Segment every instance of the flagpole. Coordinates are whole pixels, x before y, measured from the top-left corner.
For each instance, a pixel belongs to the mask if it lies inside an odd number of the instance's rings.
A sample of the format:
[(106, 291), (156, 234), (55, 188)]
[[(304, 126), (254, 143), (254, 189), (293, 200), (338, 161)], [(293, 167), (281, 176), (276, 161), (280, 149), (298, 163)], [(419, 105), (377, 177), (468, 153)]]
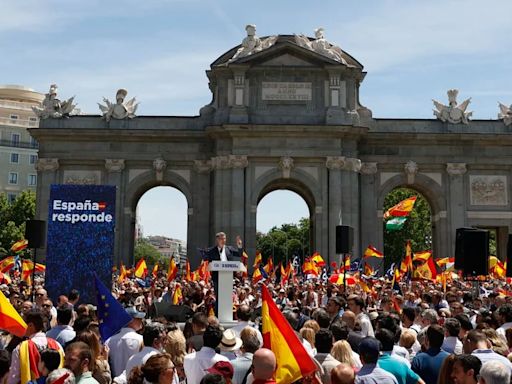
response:
[(33, 248), (33, 260), (32, 279), (32, 285), (31, 292), (32, 302), (35, 302), (35, 278), (36, 260), (36, 252), (37, 248)]
[(343, 285), (344, 289), (344, 293), (346, 293), (346, 264), (345, 266), (346, 260), (346, 254), (343, 253), (342, 255), (343, 259), (343, 280), (344, 284)]

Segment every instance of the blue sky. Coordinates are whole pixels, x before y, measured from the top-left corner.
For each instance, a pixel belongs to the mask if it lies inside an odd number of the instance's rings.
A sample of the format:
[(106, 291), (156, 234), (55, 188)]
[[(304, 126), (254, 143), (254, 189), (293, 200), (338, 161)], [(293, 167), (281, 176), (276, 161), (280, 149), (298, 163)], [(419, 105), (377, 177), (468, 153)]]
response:
[[(432, 98), (445, 102), (448, 88), (460, 88), (459, 100), (473, 97), (469, 108), (477, 119), (496, 118), (498, 111), (497, 101), (512, 104), (512, 21), (512, 0), (485, 1), (477, 0), (452, 1), (446, 0), (416, 1), (405, 0), (359, 1), (252, 1), (136, 0), (114, 1), (0, 0), (0, 83), (25, 85), (45, 93), (51, 83), (58, 83), (61, 97), (75, 96), (80, 108), (87, 113), (99, 113), (96, 103), (104, 97), (112, 98), (118, 88), (123, 87), (140, 101), (138, 115), (196, 115), (201, 107), (211, 100), (204, 72), (217, 57), (240, 42), (245, 34), (244, 26), (249, 23), (257, 24), (257, 35), (305, 33), (313, 36), (313, 29), (323, 26), (327, 40), (339, 45), (363, 64), (368, 73), (361, 88), (361, 102), (372, 110), (375, 117), (432, 118)], [(258, 217), (258, 227), (264, 231), (281, 222), (288, 222), (306, 205), (284, 198), (268, 205), (273, 213), (268, 222)], [(161, 222), (153, 218), (153, 223), (165, 233), (181, 235), (183, 226)], [(171, 200), (163, 198), (170, 206)]]

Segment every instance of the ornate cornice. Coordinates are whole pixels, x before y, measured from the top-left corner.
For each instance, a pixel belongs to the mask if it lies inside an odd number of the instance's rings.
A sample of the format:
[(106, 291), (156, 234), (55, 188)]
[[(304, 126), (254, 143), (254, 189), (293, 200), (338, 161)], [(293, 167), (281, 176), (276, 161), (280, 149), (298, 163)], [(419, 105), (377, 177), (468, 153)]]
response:
[(340, 170), (344, 169), (345, 165), (345, 160), (347, 159), (343, 156), (328, 156), (326, 160), (326, 167), (331, 170)]
[(39, 158), (36, 163), (35, 167), (37, 171), (56, 171), (59, 167), (59, 162), (58, 158)]
[(452, 176), (461, 175), (465, 174), (467, 172), (467, 168), (466, 163), (447, 163), (446, 168), (447, 173)]
[(248, 165), (248, 159), (246, 155), (230, 155), (229, 158), (229, 164), (231, 168), (246, 168)]
[(362, 163), (361, 164), (360, 173), (364, 175), (371, 175), (376, 174), (378, 170), (377, 163), (378, 162), (364, 162)]
[(212, 169), (212, 161), (210, 160), (194, 160), (194, 168), (197, 173), (202, 173), (200, 174), (209, 173)]

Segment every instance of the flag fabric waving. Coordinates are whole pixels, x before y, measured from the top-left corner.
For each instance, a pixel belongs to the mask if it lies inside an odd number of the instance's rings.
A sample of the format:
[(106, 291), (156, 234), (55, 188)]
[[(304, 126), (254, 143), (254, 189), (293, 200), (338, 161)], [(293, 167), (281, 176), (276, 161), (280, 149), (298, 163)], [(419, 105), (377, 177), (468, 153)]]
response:
[(270, 349), (274, 352), (277, 361), (276, 382), (280, 384), (288, 384), (296, 381), (315, 372), (317, 368), (314, 362), (283, 315), (274, 302), (271, 295), (266, 287), (262, 285), (262, 331), (264, 343), (264, 347)]
[(14, 256), (10, 256), (5, 258), (0, 262), (0, 272), (5, 273), (11, 270), (15, 265), (15, 258)]
[(316, 252), (312, 255), (311, 260), (319, 267), (324, 267), (326, 264), (324, 260), (321, 255), (317, 252)]
[(397, 231), (401, 230), (405, 224), (407, 220), (407, 217), (394, 217), (386, 222), (386, 230), (390, 232)]
[(186, 271), (185, 280), (188, 282), (194, 281), (193, 280), (191, 273), (191, 270), (190, 263), (187, 257), (186, 266)]
[(406, 251), (404, 260), (401, 262), (399, 270), (401, 274), (401, 275), (405, 275), (410, 272), (412, 272), (413, 266), (412, 250), (411, 246), (411, 242), (409, 239), (406, 243), (405, 249)]
[(254, 265), (253, 263), (253, 268), (257, 268), (260, 263), (261, 265), (262, 261), (262, 255), (260, 251), (257, 251), (255, 256)]
[(182, 292), (181, 287), (178, 283), (175, 287), (175, 289), (172, 296), (172, 303), (173, 305), (177, 305), (181, 303), (182, 299)]
[(109, 290), (99, 279), (96, 274), (94, 274), (97, 296), (97, 310), (99, 321), (99, 330), (103, 341), (106, 341), (110, 337), (115, 334), (132, 320), (132, 318), (121, 305), (112, 295)]
[(146, 263), (143, 257), (137, 263), (135, 267), (134, 275), (139, 278), (144, 279), (147, 275), (148, 271)]
[(390, 208), (384, 213), (383, 218), (385, 220), (391, 217), (403, 217), (408, 216), (414, 207), (415, 202), (418, 196), (412, 196), (400, 202), (394, 206)]
[(27, 328), (27, 324), (25, 322), (19, 314), (5, 296), (1, 290), (0, 292), (0, 329), (4, 330), (16, 336), (20, 337), (24, 336)]
[(120, 272), (118, 279), (118, 283), (121, 283), (125, 281), (127, 276), (127, 272), (126, 268), (123, 263), (121, 263)]
[(153, 268), (152, 273), (152, 277), (156, 279), (157, 277), (159, 267), (158, 263), (156, 263)]
[(426, 261), (432, 256), (432, 252), (429, 250), (425, 251), (423, 251), (414, 253), (413, 257), (413, 261)]
[(167, 275), (167, 279), (169, 282), (174, 280), (176, 277), (178, 273), (178, 269), (174, 260), (174, 257), (172, 257), (170, 261), (168, 270)]
[(10, 250), (16, 253), (20, 252), (28, 247), (28, 240), (24, 239), (16, 242), (11, 246)]
[(318, 271), (316, 265), (310, 259), (306, 259), (303, 264), (302, 269), (303, 273), (306, 275), (313, 275), (318, 276)]
[(437, 273), (436, 267), (432, 257), (429, 258), (429, 259), (419, 266), (416, 267), (414, 273), (413, 277), (416, 278), (422, 279), (435, 280)]
[(371, 257), (382, 258), (384, 257), (383, 253), (379, 251), (374, 247), (371, 245), (369, 245), (365, 251), (364, 254), (364, 258)]
[(269, 277), (261, 264), (256, 268), (254, 269), (252, 277), (252, 282), (253, 284), (257, 284), (260, 281)]

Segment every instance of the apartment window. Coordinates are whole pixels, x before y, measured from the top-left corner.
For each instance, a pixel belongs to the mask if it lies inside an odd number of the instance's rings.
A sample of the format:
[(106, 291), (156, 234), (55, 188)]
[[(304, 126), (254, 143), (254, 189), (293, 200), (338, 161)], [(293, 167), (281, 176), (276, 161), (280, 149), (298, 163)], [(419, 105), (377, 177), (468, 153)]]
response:
[(10, 115), (10, 119), (12, 120), (16, 120), (20, 117), (17, 115)]
[(13, 193), (8, 193), (7, 195), (8, 203), (13, 203), (16, 199), (17, 195)]
[(8, 181), (9, 184), (18, 184), (18, 173), (16, 172), (9, 172), (9, 176)]
[(14, 164), (18, 164), (19, 162), (19, 154), (17, 153), (11, 153), (10, 156), (10, 163)]
[(36, 148), (38, 144), (37, 141), (34, 137), (30, 137), (30, 141), (31, 145), (32, 148)]
[(20, 134), (16, 133), (12, 133), (11, 136), (11, 145), (15, 146), (19, 146), (20, 140)]
[(33, 117), (30, 117), (29, 120), (29, 126), (37, 126), (37, 118)]
[(39, 156), (31, 154), (30, 156), (29, 154), (29, 164), (33, 164), (32, 165), (36, 164), (38, 157)]
[(28, 177), (28, 185), (31, 186), (36, 186), (37, 182), (37, 175), (35, 174), (29, 174)]

